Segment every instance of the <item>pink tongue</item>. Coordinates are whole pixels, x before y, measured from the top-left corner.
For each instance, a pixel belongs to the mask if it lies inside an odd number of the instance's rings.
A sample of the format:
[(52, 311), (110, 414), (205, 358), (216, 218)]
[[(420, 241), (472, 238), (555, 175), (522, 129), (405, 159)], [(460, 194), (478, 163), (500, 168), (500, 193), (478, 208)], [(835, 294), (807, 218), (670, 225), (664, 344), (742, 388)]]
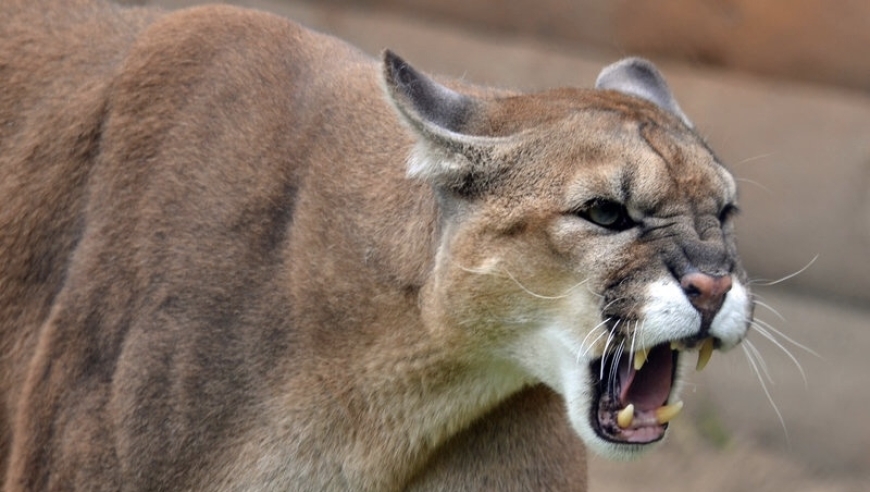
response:
[(669, 347), (663, 346), (651, 348), (646, 362), (640, 371), (635, 371), (627, 357), (623, 357), (620, 362), (619, 375), (621, 385), (620, 398), (620, 403), (623, 408), (630, 403), (634, 404), (635, 410), (646, 411), (656, 410), (667, 402), (672, 384), (673, 360)]

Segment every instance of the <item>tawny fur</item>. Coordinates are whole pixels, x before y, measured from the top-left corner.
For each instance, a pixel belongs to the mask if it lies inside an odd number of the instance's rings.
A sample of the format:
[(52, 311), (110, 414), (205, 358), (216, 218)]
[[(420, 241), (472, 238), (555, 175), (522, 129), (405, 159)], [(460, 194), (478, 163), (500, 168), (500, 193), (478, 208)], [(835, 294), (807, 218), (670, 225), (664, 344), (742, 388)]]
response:
[[(504, 137), (542, 128), (522, 143), (512, 142), (498, 152), (525, 159), (535, 152), (547, 158), (538, 167), (502, 172), (473, 191), (486, 196), (445, 207), (432, 182), (407, 177), (407, 163), (418, 139), (385, 97), (381, 64), (342, 42), (267, 14), (216, 5), (167, 14), (85, 1), (3, 0), (0, 4), (0, 393), (0, 463), (6, 491), (115, 490), (415, 490), (581, 491), (586, 489), (585, 449), (568, 421), (564, 399), (521, 366), (495, 357), (489, 349), (517, 336), (493, 315), (516, 308), (517, 278), (528, 291), (554, 296), (591, 276), (586, 271), (608, 254), (548, 240), (579, 156), (590, 152), (603, 161), (617, 154), (610, 148), (572, 148), (555, 128), (601, 121), (606, 128), (620, 128), (636, 120), (655, 122), (643, 138), (675, 160), (713, 162), (705, 147), (680, 122), (649, 105), (613, 94), (566, 90), (525, 98), (493, 98), (496, 93), (451, 82), (447, 84), (493, 102), (467, 123), (468, 132)], [(677, 177), (700, 196), (721, 185), (719, 170)], [(637, 245), (623, 271), (648, 258), (650, 245)], [(624, 147), (627, 154), (653, 155), (634, 140)], [(608, 284), (605, 274), (595, 275), (589, 289)], [(447, 253), (462, 269), (447, 265)], [(605, 135), (593, 125), (585, 133)]]

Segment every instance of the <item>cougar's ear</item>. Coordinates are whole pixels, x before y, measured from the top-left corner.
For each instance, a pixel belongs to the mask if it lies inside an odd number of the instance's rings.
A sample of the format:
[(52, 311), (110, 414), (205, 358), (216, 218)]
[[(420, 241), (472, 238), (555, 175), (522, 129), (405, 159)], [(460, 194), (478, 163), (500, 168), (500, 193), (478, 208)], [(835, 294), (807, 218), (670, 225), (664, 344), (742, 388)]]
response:
[(614, 90), (647, 100), (679, 117), (689, 128), (693, 127), (692, 123), (679, 107), (662, 75), (650, 61), (639, 58), (627, 58), (603, 68), (596, 81), (596, 88)]
[(474, 116), (476, 111), (482, 111), (484, 104), (474, 97), (457, 92), (437, 82), (416, 70), (401, 58), (387, 49), (383, 55), (383, 80), (388, 98), (402, 119), (418, 136), (418, 143), (408, 161), (408, 176), (426, 180), (437, 186), (456, 189), (473, 186), (472, 180), (486, 179), (486, 169), (492, 166), (490, 156), (493, 147), (500, 138), (468, 133), (468, 123)]

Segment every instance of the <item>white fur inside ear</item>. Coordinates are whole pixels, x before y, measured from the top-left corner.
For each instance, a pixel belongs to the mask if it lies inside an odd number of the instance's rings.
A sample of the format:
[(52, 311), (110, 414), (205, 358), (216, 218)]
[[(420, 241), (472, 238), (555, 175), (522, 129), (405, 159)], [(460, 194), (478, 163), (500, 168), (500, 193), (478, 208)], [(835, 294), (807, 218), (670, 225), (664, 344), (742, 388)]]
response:
[(420, 140), (413, 148), (407, 160), (407, 174), (410, 178), (423, 180), (438, 185), (449, 185), (458, 180), (467, 173), (472, 164), (463, 155), (449, 151), (426, 140)]

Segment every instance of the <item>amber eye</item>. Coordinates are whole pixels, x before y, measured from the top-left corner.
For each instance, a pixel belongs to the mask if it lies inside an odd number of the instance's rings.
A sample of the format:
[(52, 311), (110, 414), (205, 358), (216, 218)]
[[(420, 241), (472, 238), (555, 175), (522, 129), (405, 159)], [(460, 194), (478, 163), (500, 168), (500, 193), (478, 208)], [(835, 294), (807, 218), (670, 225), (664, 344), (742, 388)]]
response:
[(630, 218), (624, 205), (610, 200), (596, 199), (587, 203), (577, 214), (581, 217), (595, 224), (612, 230), (619, 231), (629, 229), (637, 224)]

